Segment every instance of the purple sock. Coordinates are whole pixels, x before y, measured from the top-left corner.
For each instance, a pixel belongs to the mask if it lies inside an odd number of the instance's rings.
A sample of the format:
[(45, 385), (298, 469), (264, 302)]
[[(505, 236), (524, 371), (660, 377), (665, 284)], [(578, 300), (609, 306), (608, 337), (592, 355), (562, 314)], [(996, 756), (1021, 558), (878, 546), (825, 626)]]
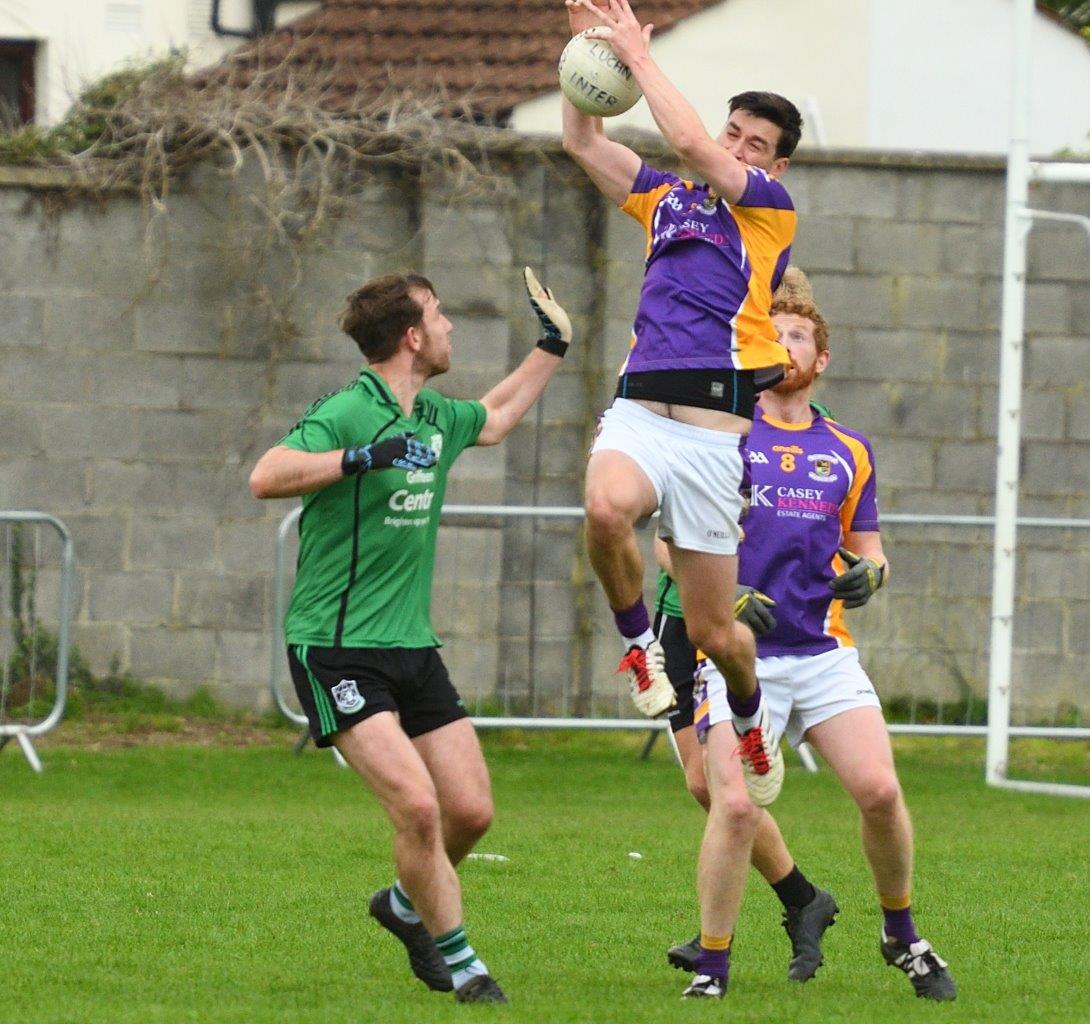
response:
[(734, 715), (743, 718), (749, 718), (755, 715), (759, 709), (761, 698), (761, 691), (759, 683), (752, 696), (748, 698), (739, 697), (728, 688), (727, 695), (729, 707)]
[(707, 950), (702, 945), (695, 964), (695, 973), (725, 980), (729, 973), (729, 960), (730, 952), (729, 948), (721, 950)]
[(907, 946), (920, 940), (915, 928), (910, 907), (893, 910), (883, 907), (884, 923), (884, 930), (887, 937), (894, 939)]
[(613, 610), (614, 619), (618, 629), (624, 638), (637, 638), (650, 629), (650, 622), (649, 615), (642, 596), (631, 607), (621, 610)]

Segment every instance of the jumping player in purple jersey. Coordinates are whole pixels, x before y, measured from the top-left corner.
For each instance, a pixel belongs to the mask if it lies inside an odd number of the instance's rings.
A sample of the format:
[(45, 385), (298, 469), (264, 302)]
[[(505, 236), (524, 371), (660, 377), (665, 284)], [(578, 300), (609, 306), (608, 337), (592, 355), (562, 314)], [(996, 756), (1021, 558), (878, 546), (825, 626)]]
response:
[[(815, 379), (829, 365), (828, 327), (804, 290), (773, 304), (773, 320), (793, 362), (783, 382), (762, 395), (748, 445), (750, 503), (741, 546), (737, 614), (757, 634), (757, 674), (771, 710), (775, 738), (784, 733), (794, 745), (806, 738), (823, 756), (860, 808), (863, 844), (884, 917), (880, 949), (885, 961), (907, 973), (918, 996), (936, 1000), (954, 1000), (957, 990), (945, 964), (916, 932), (910, 907), (913, 848), (912, 832), (879, 702), (845, 623), (844, 610), (863, 606), (889, 576), (880, 538), (873, 453), (865, 436), (838, 423), (811, 401)], [(839, 910), (831, 894), (812, 885), (795, 864), (772, 817), (762, 809), (751, 861), (779, 895), (793, 951), (788, 978), (807, 981), (822, 963), (821, 937)], [(679, 612), (667, 576), (660, 584), (658, 630), (667, 651), (669, 669), (679, 688), (679, 708), (673, 722), (691, 793), (707, 807), (699, 741), (704, 732), (729, 719), (724, 681), (713, 665), (701, 661), (694, 693), (690, 675), (698, 652), (684, 646), (675, 613)], [(699, 940), (669, 950), (671, 964), (698, 971)], [(669, 552), (661, 545), (658, 558), (668, 564)]]
[(694, 110), (652, 59), (649, 48), (652, 25), (641, 26), (626, 0), (566, 0), (573, 33), (587, 30), (610, 45), (638, 83), (666, 143), (696, 177), (690, 180), (646, 166), (636, 152), (606, 137), (601, 121), (562, 101), (564, 147), (605, 196), (642, 224), (646, 234), (646, 270), (628, 354), (613, 403), (603, 416), (587, 469), (585, 495), (587, 552), (609, 602), (626, 651), (620, 667), (628, 672), (635, 705), (650, 717), (665, 713), (676, 700), (643, 598), (643, 563), (634, 524), (660, 510), (660, 534), (669, 546), (690, 638), (708, 654), (728, 681), (734, 730), (715, 730), (709, 742), (707, 759), (711, 804), (697, 868), (702, 934), (701, 976), (710, 980), (686, 989), (686, 997), (721, 997), (725, 989), (729, 947), (744, 888), (758, 805), (771, 803), (782, 785), (783, 759), (768, 735), (770, 718), (755, 676), (753, 636), (735, 622), (729, 610), (736, 580), (741, 441), (750, 428), (756, 392), (779, 379), (790, 361), (768, 317), (773, 291), (787, 261), (798, 218), (781, 181), (801, 134), (801, 117), (793, 103), (774, 93), (746, 92), (731, 98), (726, 126), (713, 139)]

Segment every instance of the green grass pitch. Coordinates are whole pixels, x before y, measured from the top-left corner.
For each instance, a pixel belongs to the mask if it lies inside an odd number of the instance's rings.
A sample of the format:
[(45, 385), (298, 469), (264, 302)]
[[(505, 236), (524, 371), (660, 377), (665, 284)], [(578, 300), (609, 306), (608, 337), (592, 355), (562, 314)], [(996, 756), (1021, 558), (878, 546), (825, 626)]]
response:
[(497, 822), (479, 849), (508, 856), (507, 862), (471, 861), (462, 866), (469, 936), (513, 1001), (508, 1008), (455, 1006), (451, 995), (430, 993), (410, 976), (401, 948), (364, 913), (368, 893), (390, 881), (389, 834), (376, 805), (353, 775), (314, 750), (296, 759), (284, 745), (202, 749), (177, 745), (94, 751), (45, 745), (46, 774), (36, 778), (10, 747), (0, 759), (0, 1019), (6, 1024), (204, 1022), (439, 1022), (484, 1016), (515, 1022), (906, 1022), (938, 1020), (995, 1024), (1086, 1020), (1086, 844), (1090, 831), (1090, 802), (990, 791), (981, 782), (981, 744), (938, 741), (901, 741), (897, 751), (918, 837), (916, 904), (920, 929), (949, 961), (962, 991), (957, 1004), (939, 1006), (915, 1000), (907, 979), (883, 964), (877, 952), (879, 919), (859, 845), (855, 812), (827, 769), (814, 778), (792, 766), (776, 813), (803, 870), (837, 895), (843, 913), (826, 940), (826, 965), (809, 985), (793, 986), (785, 980), (788, 946), (773, 893), (754, 873), (741, 916), (729, 995), (724, 1003), (681, 1003), (684, 977), (665, 964), (664, 949), (695, 932), (694, 864), (703, 820), (662, 742), (647, 763), (636, 760), (641, 737), (507, 735), (485, 737), (497, 797)]

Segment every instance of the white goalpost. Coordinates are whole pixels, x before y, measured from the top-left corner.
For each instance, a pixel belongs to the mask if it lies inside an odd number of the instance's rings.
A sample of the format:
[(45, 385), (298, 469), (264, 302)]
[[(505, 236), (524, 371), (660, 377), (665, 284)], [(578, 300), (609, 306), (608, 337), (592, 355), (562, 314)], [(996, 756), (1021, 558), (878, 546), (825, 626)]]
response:
[(1026, 256), (1028, 235), (1035, 221), (1068, 223), (1084, 227), (1090, 244), (1090, 218), (1074, 214), (1033, 210), (1027, 205), (1030, 181), (1090, 184), (1090, 163), (1032, 163), (1029, 154), (1031, 41), (1035, 0), (1014, 0), (1014, 64), (1012, 80), (1011, 142), (1008, 154), (1001, 325), (992, 602), (987, 716), (986, 779), (989, 785), (1032, 792), (1090, 798), (1090, 786), (1011, 779), (1008, 774), (1011, 727), (1011, 698), (1019, 481), (1025, 323)]

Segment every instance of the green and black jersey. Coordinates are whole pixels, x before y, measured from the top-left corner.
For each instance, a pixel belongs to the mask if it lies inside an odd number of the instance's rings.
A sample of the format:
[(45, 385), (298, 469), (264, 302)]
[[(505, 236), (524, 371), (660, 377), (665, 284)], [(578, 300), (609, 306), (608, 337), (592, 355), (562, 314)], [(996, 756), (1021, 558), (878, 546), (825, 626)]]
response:
[(370, 443), (408, 431), (440, 455), (435, 467), (408, 471), (392, 468), (351, 476), (303, 497), (296, 582), (285, 623), (285, 639), (291, 645), (363, 648), (425, 648), (439, 645), (430, 621), (430, 602), (437, 532), (448, 472), (459, 453), (476, 442), (487, 415), (480, 402), (451, 400), (429, 389), (420, 391), (411, 414), (406, 417), (383, 379), (366, 367), (352, 384), (315, 402), (279, 444), (301, 451), (321, 452)]

